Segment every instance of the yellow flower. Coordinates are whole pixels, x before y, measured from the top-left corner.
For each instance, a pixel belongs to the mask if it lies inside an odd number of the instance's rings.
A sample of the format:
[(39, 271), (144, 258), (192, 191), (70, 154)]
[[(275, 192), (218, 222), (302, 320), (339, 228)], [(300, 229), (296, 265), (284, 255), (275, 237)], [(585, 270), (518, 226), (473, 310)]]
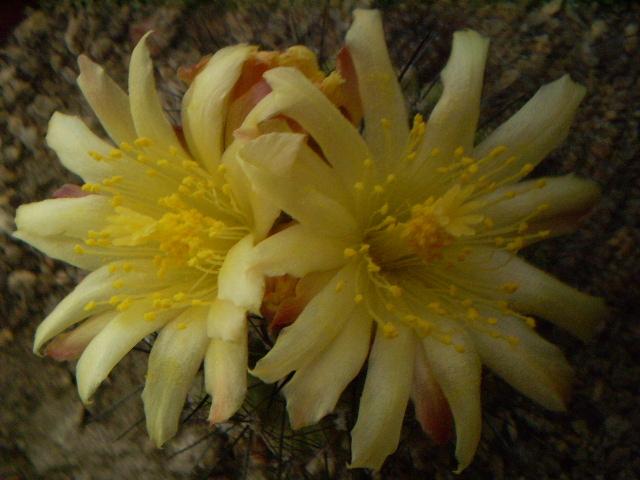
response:
[(298, 72), (292, 69), (278, 68), (264, 74), (273, 91), (257, 106), (245, 129), (280, 114), (294, 120), (314, 142), (302, 134), (282, 132), (263, 135), (243, 146), (237, 157), (255, 188), (298, 222), (254, 247), (254, 271), (271, 276), (294, 275), (317, 293), (292, 325), (282, 330), (273, 349), (258, 362), (252, 373), (269, 383), (296, 372), (284, 388), (293, 427), (311, 425), (333, 410), (340, 395), (368, 358), (366, 381), (352, 438), (352, 467), (380, 468), (386, 457), (397, 448), (405, 408), (411, 395), (423, 427), (437, 438), (442, 435), (439, 415), (454, 414), (459, 472), (467, 466), (475, 453), (481, 430), (480, 389), (481, 367), (484, 363), (520, 391), (549, 409), (563, 410), (572, 372), (561, 351), (535, 334), (533, 315), (544, 317), (581, 338), (588, 338), (606, 311), (603, 301), (579, 292), (519, 259), (516, 254), (523, 246), (569, 230), (600, 195), (595, 183), (574, 177), (522, 180), (566, 135), (573, 115), (586, 90), (564, 77), (542, 88), (520, 111), (480, 143), (474, 146), (488, 40), (473, 31), (455, 33), (450, 61), (442, 73), (443, 93), (426, 123), (418, 115), (409, 129), (404, 98), (387, 54), (379, 12), (359, 9), (345, 41), (355, 69), (364, 116), (363, 135)]
[(269, 88), (260, 76), (267, 69), (282, 63), (300, 68), (316, 80), (318, 69), (312, 53), (301, 46), (284, 53), (258, 52), (256, 47), (242, 45), (224, 48), (182, 75), (191, 81), (182, 103), (182, 128), (170, 125), (156, 93), (152, 62), (144, 38), (132, 52), (128, 96), (104, 73), (103, 69), (82, 55), (79, 60), (81, 73), (78, 83), (115, 146), (96, 137), (79, 118), (56, 113), (49, 124), (47, 140), (65, 166), (79, 175), (86, 183), (81, 187), (67, 186), (60, 190), (56, 198), (18, 208), (16, 236), (51, 256), (92, 271), (70, 295), (62, 301), (37, 329), (34, 351), (38, 352), (51, 340), (44, 353), (59, 359), (80, 357), (77, 367), (78, 390), (86, 403), (119, 360), (145, 336), (160, 331), (151, 352), (143, 397), (148, 431), (159, 446), (175, 434), (186, 395), (203, 361), (205, 390), (213, 397), (209, 420), (213, 423), (226, 420), (243, 404), (247, 381), (247, 333), (246, 310), (259, 311), (264, 289), (263, 277), (246, 272), (246, 253), (267, 234), (280, 210), (254, 192), (235, 160), (232, 132)]

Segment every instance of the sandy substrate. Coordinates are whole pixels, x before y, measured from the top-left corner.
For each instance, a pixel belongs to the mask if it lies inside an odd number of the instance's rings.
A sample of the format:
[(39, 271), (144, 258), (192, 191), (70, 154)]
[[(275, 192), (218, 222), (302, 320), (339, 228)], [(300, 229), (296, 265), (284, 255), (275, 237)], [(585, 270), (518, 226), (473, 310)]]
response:
[[(44, 142), (48, 120), (55, 110), (82, 116), (96, 132), (103, 132), (75, 85), (77, 55), (85, 53), (104, 66), (108, 73), (125, 88), (130, 51), (144, 31), (156, 30), (153, 50), (159, 88), (164, 96), (168, 114), (178, 121), (177, 109), (184, 87), (174, 73), (223, 45), (244, 42), (258, 43), (267, 48), (282, 48), (299, 42), (308, 45), (330, 62), (348, 26), (352, 2), (330, 9), (293, 2), (271, 8), (254, 1), (250, 8), (144, 7), (134, 2), (121, 8), (95, 1), (98, 6), (85, 8), (69, 5), (31, 10), (0, 48), (0, 479), (63, 479), (346, 478), (370, 478), (367, 471), (346, 471), (345, 428), (352, 419), (352, 397), (346, 395), (339, 415), (322, 422), (323, 431), (289, 439), (280, 434), (281, 403), (274, 400), (270, 415), (254, 411), (217, 430), (206, 427), (200, 411), (184, 424), (178, 436), (158, 451), (146, 437), (139, 394), (144, 376), (148, 346), (131, 353), (113, 372), (90, 407), (81, 405), (74, 386), (74, 365), (36, 357), (31, 351), (34, 328), (84, 275), (81, 271), (46, 257), (10, 237), (15, 209), (21, 204), (47, 198), (61, 185), (80, 181), (61, 166)], [(540, 332), (563, 348), (577, 372), (574, 394), (567, 413), (546, 412), (487, 371), (483, 383), (484, 428), (476, 459), (462, 475), (454, 476), (453, 443), (438, 447), (421, 432), (409, 412), (400, 449), (374, 478), (397, 479), (635, 479), (640, 477), (640, 253), (640, 36), (640, 7), (624, 3), (614, 7), (569, 2), (565, 5), (498, 3), (486, 5), (445, 2), (421, 6), (393, 1), (384, 18), (395, 65), (403, 67), (426, 34), (430, 38), (413, 63), (408, 91), (434, 80), (446, 60), (453, 30), (470, 27), (491, 37), (481, 121), (485, 132), (497, 127), (542, 85), (568, 72), (588, 90), (568, 139), (533, 173), (538, 175), (575, 174), (595, 180), (602, 187), (603, 197), (575, 233), (552, 240), (523, 252), (529, 260), (584, 291), (605, 297), (613, 312), (594, 341), (587, 346), (541, 321)], [(416, 108), (429, 108), (417, 93), (411, 97)]]

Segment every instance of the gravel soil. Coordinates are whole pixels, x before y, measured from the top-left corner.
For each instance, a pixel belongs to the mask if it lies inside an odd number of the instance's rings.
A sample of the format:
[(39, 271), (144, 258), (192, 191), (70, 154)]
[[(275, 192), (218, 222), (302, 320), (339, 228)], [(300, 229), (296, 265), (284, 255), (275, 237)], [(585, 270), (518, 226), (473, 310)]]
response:
[[(633, 2), (523, 2), (517, 3), (381, 1), (392, 58), (400, 70), (426, 38), (405, 78), (409, 97), (415, 110), (430, 108), (423, 86), (435, 80), (448, 55), (453, 30), (473, 27), (491, 38), (481, 117), (482, 131), (490, 131), (516, 111), (542, 85), (568, 72), (588, 89), (568, 139), (535, 171), (534, 175), (575, 174), (595, 180), (602, 187), (602, 198), (576, 232), (532, 247), (522, 254), (573, 286), (605, 298), (613, 313), (592, 343), (585, 345), (541, 321), (540, 332), (563, 348), (576, 371), (575, 393), (566, 413), (544, 411), (487, 371), (483, 381), (484, 432), (475, 460), (461, 475), (454, 475), (453, 442), (438, 447), (421, 432), (409, 411), (400, 448), (378, 473), (346, 470), (347, 446), (345, 431), (353, 417), (351, 395), (348, 391), (337, 415), (322, 422), (322, 430), (292, 437), (280, 422), (281, 401), (273, 400), (269, 415), (252, 410), (233, 423), (210, 430), (199, 411), (184, 424), (178, 436), (158, 451), (146, 437), (139, 394), (145, 373), (148, 345), (142, 345), (118, 365), (91, 405), (83, 406), (75, 391), (74, 365), (35, 356), (31, 351), (34, 328), (86, 273), (48, 258), (11, 237), (16, 206), (47, 198), (63, 183), (79, 183), (46, 146), (47, 123), (54, 110), (81, 116), (96, 132), (104, 133), (78, 90), (76, 57), (83, 52), (99, 63), (124, 89), (131, 50), (144, 32), (155, 29), (153, 52), (159, 86), (169, 115), (178, 122), (179, 99), (185, 88), (176, 77), (177, 67), (193, 65), (201, 56), (229, 43), (250, 42), (272, 49), (302, 43), (314, 49), (329, 66), (347, 28), (354, 2), (289, 2), (214, 2), (209, 6), (128, 2), (122, 7), (110, 2), (58, 2), (27, 10), (25, 20), (8, 33), (0, 48), (0, 479), (154, 479), (290, 478), (479, 479), (640, 479), (640, 164), (640, 7)], [(188, 408), (197, 411), (198, 392)]]

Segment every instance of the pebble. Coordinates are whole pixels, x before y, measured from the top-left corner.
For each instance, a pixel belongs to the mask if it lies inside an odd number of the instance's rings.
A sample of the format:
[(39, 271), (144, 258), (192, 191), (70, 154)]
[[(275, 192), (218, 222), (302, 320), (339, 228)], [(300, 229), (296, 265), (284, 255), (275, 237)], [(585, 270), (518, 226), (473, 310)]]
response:
[(33, 296), (34, 287), (37, 281), (37, 277), (33, 272), (26, 270), (15, 270), (8, 276), (7, 285), (10, 291), (24, 298)]

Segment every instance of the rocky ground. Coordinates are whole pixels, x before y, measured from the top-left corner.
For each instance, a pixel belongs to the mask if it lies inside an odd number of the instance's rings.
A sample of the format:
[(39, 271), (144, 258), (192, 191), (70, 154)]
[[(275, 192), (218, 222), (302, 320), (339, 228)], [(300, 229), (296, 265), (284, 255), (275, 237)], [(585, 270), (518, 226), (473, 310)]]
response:
[[(130, 2), (120, 7), (108, 2), (69, 2), (27, 10), (27, 17), (0, 46), (0, 479), (88, 479), (370, 478), (369, 472), (344, 470), (344, 438), (334, 424), (349, 420), (350, 396), (345, 397), (338, 419), (326, 419), (321, 430), (291, 438), (278, 418), (282, 403), (274, 402), (270, 416), (248, 408), (238, 421), (216, 430), (208, 429), (197, 412), (163, 450), (157, 450), (145, 436), (140, 398), (148, 348), (143, 345), (119, 364), (91, 406), (80, 403), (74, 385), (74, 365), (37, 357), (30, 352), (35, 326), (82, 277), (84, 272), (45, 257), (11, 237), (15, 209), (21, 204), (46, 198), (62, 184), (79, 181), (61, 166), (44, 142), (49, 116), (57, 110), (82, 116), (96, 132), (101, 130), (76, 86), (76, 55), (87, 53), (124, 87), (130, 52), (144, 31), (155, 29), (154, 53), (159, 88), (165, 96), (168, 114), (177, 119), (176, 108), (184, 88), (174, 75), (179, 66), (189, 65), (223, 45), (245, 41), (276, 49), (303, 42), (329, 63), (348, 26), (353, 1), (309, 4), (292, 0), (288, 2), (218, 2), (210, 6), (153, 5)], [(635, 479), (640, 477), (640, 322), (640, 128), (640, 7), (630, 3), (523, 2), (519, 3), (443, 2), (382, 2), (391, 54), (399, 68), (407, 63), (425, 36), (429, 37), (412, 62), (407, 84), (415, 109), (429, 108), (416, 87), (434, 80), (447, 58), (453, 30), (470, 27), (491, 37), (481, 122), (485, 132), (499, 125), (542, 85), (568, 72), (588, 90), (569, 137), (534, 174), (575, 174), (593, 179), (602, 187), (603, 197), (577, 231), (523, 252), (530, 260), (582, 290), (605, 297), (613, 314), (592, 344), (584, 345), (542, 322), (541, 332), (563, 348), (576, 370), (575, 394), (566, 414), (542, 410), (487, 371), (483, 381), (484, 433), (475, 461), (460, 475), (453, 474), (453, 445), (437, 446), (428, 440), (408, 414), (403, 443), (375, 479)]]

